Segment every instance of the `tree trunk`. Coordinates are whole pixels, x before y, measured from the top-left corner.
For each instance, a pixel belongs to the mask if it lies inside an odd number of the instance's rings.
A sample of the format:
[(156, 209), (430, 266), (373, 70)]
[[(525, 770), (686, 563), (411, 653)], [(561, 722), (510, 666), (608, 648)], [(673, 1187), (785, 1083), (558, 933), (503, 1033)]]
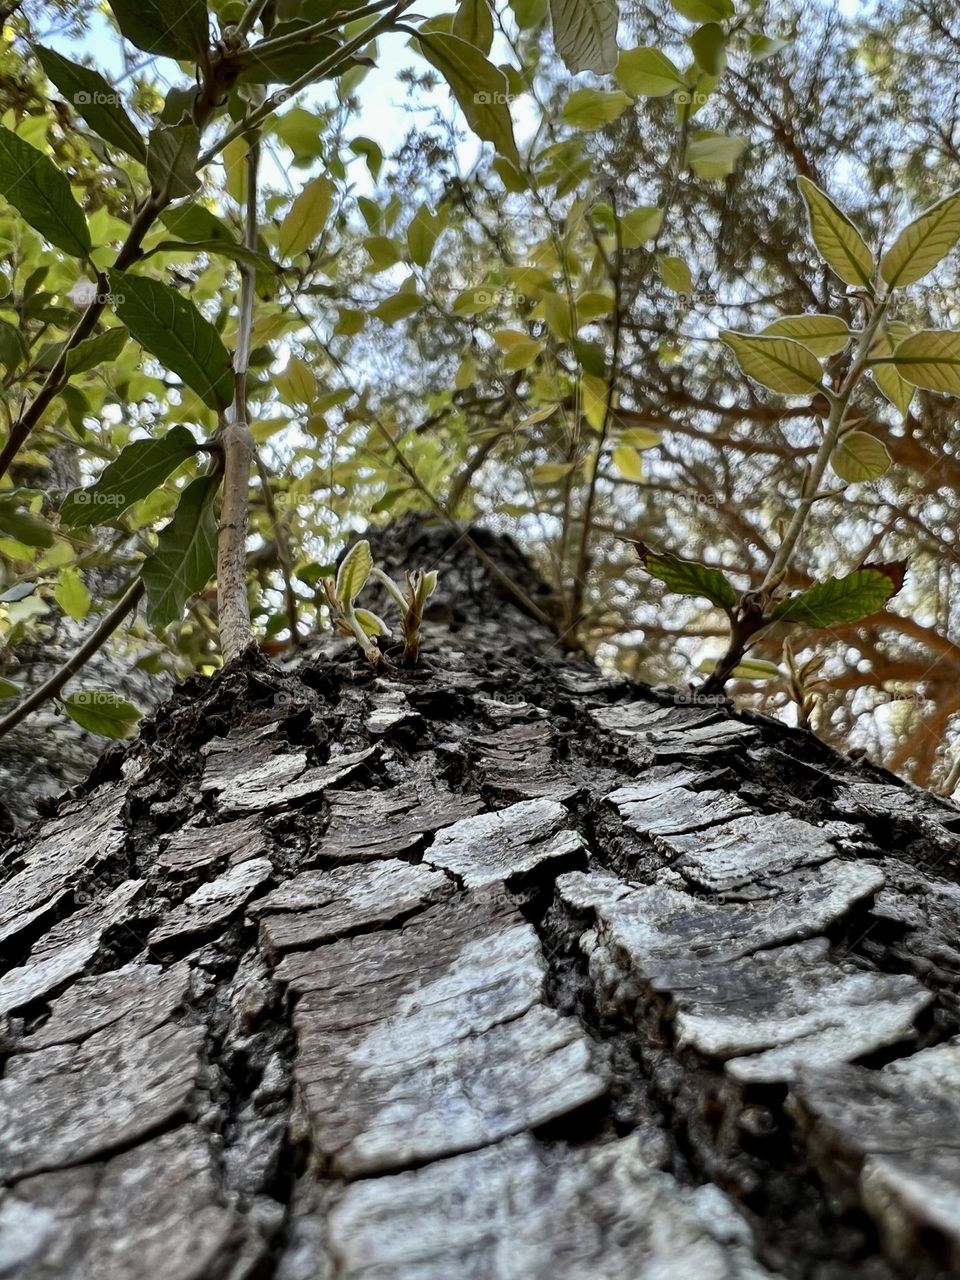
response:
[[(0, 1012), (7, 1017), (0, 1099), (0, 1275), (32, 1280), (594, 1280), (756, 1280), (760, 1277), (936, 1277), (960, 1272), (960, 1117), (958, 810), (780, 725), (612, 678), (564, 658), (546, 631), (500, 595), (471, 551), (437, 528), (407, 526), (377, 553), (442, 572), (419, 673), (378, 679), (347, 644), (332, 640), (286, 669), (255, 656), (177, 692), (128, 750), (108, 753), (83, 789), (6, 853), (0, 897)], [(485, 539), (529, 594), (541, 590), (513, 548)]]

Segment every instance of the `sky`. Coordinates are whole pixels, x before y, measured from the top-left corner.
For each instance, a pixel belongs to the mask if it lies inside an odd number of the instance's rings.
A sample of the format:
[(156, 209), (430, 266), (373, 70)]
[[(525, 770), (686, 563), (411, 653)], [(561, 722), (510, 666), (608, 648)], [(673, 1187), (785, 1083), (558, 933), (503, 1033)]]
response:
[[(378, 43), (377, 65), (368, 72), (358, 91), (360, 111), (352, 120), (351, 135), (374, 139), (387, 156), (397, 148), (413, 122), (406, 86), (398, 82), (399, 73), (408, 66), (423, 69), (427, 66), (411, 47), (405, 33), (394, 33), (381, 38)], [(115, 79), (122, 93), (124, 86), (123, 62), (116, 34), (106, 16), (95, 15), (90, 33), (81, 42), (54, 34), (44, 41), (67, 56), (89, 55), (107, 79)], [(175, 61), (156, 57), (152, 62), (154, 73), (161, 84), (184, 84), (184, 76)], [(459, 153), (462, 166), (467, 170), (476, 161), (481, 145), (465, 127), (461, 115), (459, 121), (464, 137)], [(303, 91), (289, 104), (307, 107), (332, 99), (331, 87), (322, 84)], [(429, 99), (424, 98), (424, 113), (440, 103), (451, 119), (459, 114), (446, 86), (440, 85)], [(417, 7), (417, 17), (428, 18), (452, 10), (450, 0), (424, 0)], [(492, 61), (506, 62), (510, 56), (504, 44), (493, 49)], [(352, 171), (362, 193), (369, 180)], [(283, 177), (279, 170), (272, 176)]]

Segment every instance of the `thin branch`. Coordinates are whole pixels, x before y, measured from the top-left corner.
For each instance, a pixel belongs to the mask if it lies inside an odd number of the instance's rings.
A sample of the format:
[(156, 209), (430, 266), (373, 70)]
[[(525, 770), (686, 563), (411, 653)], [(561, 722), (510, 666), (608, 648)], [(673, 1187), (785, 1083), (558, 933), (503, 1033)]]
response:
[(813, 505), (817, 499), (824, 474), (838, 442), (845, 414), (855, 387), (866, 365), (876, 332), (886, 312), (887, 301), (878, 302), (860, 337), (851, 366), (837, 394), (831, 396), (831, 410), (819, 449), (805, 478), (802, 494), (786, 531), (761, 585), (761, 591), (768, 592), (776, 586), (786, 572)]
[(298, 626), (299, 613), (297, 596), (293, 588), (292, 575), (292, 562), (286, 530), (279, 519), (275, 501), (269, 481), (269, 474), (258, 449), (254, 448), (254, 457), (261, 483), (264, 499), (264, 503), (273, 531), (278, 560), (284, 585), (284, 594), (292, 647), (298, 647), (301, 639)]
[(138, 577), (90, 635), (61, 667), (31, 693), (0, 721), (0, 738), (11, 730), (42, 704), (56, 696), (71, 677), (79, 671), (117, 629), (122, 621), (138, 604), (144, 593), (144, 585), (142, 579)]
[(253, 28), (267, 6), (269, 0), (251, 0), (236, 25), (236, 34), (240, 37), (245, 37)]
[(596, 459), (589, 482), (583, 513), (580, 544), (572, 591), (570, 615), (571, 623), (576, 625), (581, 610), (589, 561), (589, 552), (600, 459), (608, 437), (613, 416), (613, 403), (617, 385), (621, 354), (623, 296), (623, 254), (622, 231), (617, 211), (615, 196), (611, 190), (609, 197), (612, 206), (616, 240), (612, 271), (612, 281), (614, 289), (614, 314), (611, 362), (603, 419), (600, 430)]

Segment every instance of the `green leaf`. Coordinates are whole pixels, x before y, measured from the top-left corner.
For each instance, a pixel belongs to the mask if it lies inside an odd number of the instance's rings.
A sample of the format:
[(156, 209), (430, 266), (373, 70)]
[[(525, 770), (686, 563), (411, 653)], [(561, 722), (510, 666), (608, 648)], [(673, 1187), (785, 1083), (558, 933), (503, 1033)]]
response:
[(833, 452), (830, 460), (831, 468), (839, 478), (849, 483), (860, 483), (875, 480), (884, 474), (891, 466), (891, 458), (884, 444), (869, 433), (854, 431), (841, 438)]
[(66, 497), (60, 509), (60, 523), (68, 527), (79, 528), (112, 523), (132, 504), (145, 498), (161, 485), (175, 469), (196, 452), (197, 444), (191, 432), (178, 424), (161, 437), (136, 441), (126, 446), (115, 460), (106, 467), (93, 485), (74, 489)]
[(788, 45), (790, 41), (781, 38), (768, 36), (761, 32), (759, 33), (751, 33), (749, 52), (751, 59), (755, 61), (763, 61), (775, 55)]
[(577, 466), (576, 462), (569, 463), (544, 463), (533, 468), (532, 479), (535, 484), (544, 485), (550, 485), (557, 484), (573, 472)]
[(358, 608), (355, 612), (355, 616), (364, 634), (371, 638), (380, 636), (389, 637), (391, 633), (385, 622), (377, 615), (366, 609)]
[(820, 359), (839, 352), (847, 346), (852, 336), (848, 327), (842, 319), (824, 314), (804, 314), (782, 317), (763, 329), (763, 335), (784, 336), (799, 342)]
[(162, 201), (192, 196), (201, 187), (197, 171), (200, 137), (198, 128), (193, 124), (172, 126), (159, 126), (150, 132), (146, 164), (153, 194)]
[(79, 691), (64, 698), (62, 704), (68, 716), (83, 728), (91, 732), (114, 739), (129, 737), (134, 733), (142, 712), (116, 693), (102, 689)]
[(733, 350), (744, 373), (762, 385), (782, 394), (797, 395), (809, 394), (821, 388), (822, 371), (819, 362), (808, 348), (789, 338), (761, 335), (750, 335), (724, 330), (719, 336)]
[(128, 340), (127, 330), (120, 325), (106, 330), (104, 333), (82, 341), (66, 352), (66, 371), (69, 376), (92, 369), (103, 363), (112, 362), (118, 359)]
[(494, 31), (493, 19), (488, 0), (461, 0), (454, 18), (452, 31), (454, 35), (479, 49), (483, 54), (488, 55), (492, 46)]
[(676, 293), (688, 295), (693, 292), (693, 282), (690, 270), (686, 263), (679, 257), (666, 255), (658, 258), (658, 270), (664, 285)]
[(121, 96), (97, 71), (71, 62), (53, 49), (36, 46), (37, 55), (45, 73), (76, 112), (100, 138), (142, 163), (146, 161), (146, 146), (137, 128), (123, 107)]
[(619, 14), (617, 0), (549, 0), (555, 49), (569, 71), (574, 74), (589, 70), (601, 76), (613, 71), (617, 63), (617, 33)]
[(902, 584), (904, 566), (900, 564), (866, 567), (840, 578), (832, 578), (784, 600), (774, 610), (771, 616), (773, 620), (789, 621), (808, 626), (822, 628), (857, 621), (878, 612)]
[(726, 34), (721, 26), (713, 21), (705, 24), (690, 36), (688, 41), (697, 65), (709, 76), (721, 76), (726, 67)]
[(345, 555), (338, 569), (335, 586), (335, 595), (339, 604), (345, 608), (351, 605), (366, 583), (373, 568), (373, 560), (368, 541), (362, 538)]
[(880, 269), (882, 277), (891, 289), (912, 283), (929, 273), (950, 251), (960, 238), (960, 190), (950, 194), (927, 210), (903, 229), (881, 260)]
[(631, 99), (621, 91), (607, 92), (592, 88), (586, 87), (573, 92), (563, 108), (563, 119), (570, 126), (587, 131), (601, 128), (619, 117), (631, 104)]
[(637, 483), (641, 482), (644, 477), (644, 469), (640, 452), (626, 444), (621, 444), (612, 449), (611, 460), (618, 473), (626, 480)]
[(306, 184), (296, 198), (281, 225), (279, 235), (279, 253), (282, 258), (288, 259), (308, 250), (326, 227), (332, 206), (334, 191), (333, 184), (323, 176), (319, 176)]
[(738, 606), (738, 593), (722, 572), (716, 568), (680, 558), (670, 553), (656, 553), (644, 543), (630, 539), (625, 539), (632, 543), (646, 572), (661, 581), (672, 591), (678, 594), (703, 597), (729, 614)]
[(725, 177), (732, 173), (740, 156), (748, 144), (744, 138), (734, 135), (726, 135), (712, 130), (704, 130), (693, 133), (687, 147), (686, 160), (689, 166), (698, 176), (709, 179), (717, 179)]
[(231, 359), (217, 332), (190, 301), (169, 285), (145, 276), (110, 270), (108, 276), (116, 313), (137, 341), (196, 392), (211, 409), (226, 409), (234, 399), (234, 378)]
[(504, 368), (513, 371), (525, 369), (536, 360), (544, 348), (544, 344), (520, 331), (503, 329), (494, 332), (493, 337), (504, 353), (502, 361)]
[(0, 191), (34, 229), (52, 244), (73, 256), (85, 257), (91, 249), (90, 234), (83, 213), (73, 197), (68, 179), (45, 154), (30, 145), (8, 129), (0, 127)]
[(123, 36), (140, 49), (152, 55), (162, 55), (182, 60), (195, 61), (204, 57), (210, 41), (209, 20), (205, 0), (107, 0)]
[(366, 320), (366, 313), (361, 311), (348, 308), (341, 308), (338, 313), (338, 321), (334, 330), (335, 335), (352, 336), (362, 331)]
[(645, 97), (661, 97), (666, 96), (684, 88), (685, 82), (682, 73), (669, 58), (655, 47), (639, 47), (620, 53), (615, 72), (615, 78), (625, 91), (634, 96)]
[(671, 0), (674, 9), (689, 21), (698, 23), (718, 21), (722, 21), (734, 16), (735, 9), (732, 0)]
[(15, 369), (27, 354), (23, 337), (18, 328), (6, 320), (0, 320), (0, 362), (9, 370)]
[(565, 342), (570, 341), (578, 324), (575, 314), (571, 317), (571, 309), (567, 297), (556, 294), (548, 294), (542, 299), (541, 306), (543, 315), (552, 334)]
[(871, 287), (875, 265), (873, 255), (862, 236), (849, 218), (838, 209), (823, 191), (807, 178), (801, 176), (796, 180), (807, 207), (812, 237), (821, 256), (839, 278), (847, 284), (864, 287)]
[(960, 332), (947, 330), (923, 330), (906, 337), (895, 349), (893, 358), (895, 371), (908, 383), (941, 393), (960, 395)]
[(91, 605), (91, 597), (78, 571), (72, 568), (65, 568), (61, 573), (53, 593), (56, 602), (67, 616), (76, 621), (81, 621), (88, 615)]
[[(914, 386), (902, 378), (892, 363), (883, 363), (870, 366), (870, 373), (884, 397), (899, 410), (900, 414), (906, 414), (916, 390)], [(892, 357), (896, 346), (911, 334), (909, 327), (899, 322), (891, 322), (887, 329), (879, 333), (870, 351), (870, 359), (888, 360)]]
[(349, 144), (349, 150), (364, 158), (367, 164), (368, 170), (373, 178), (378, 179), (384, 158), (382, 149), (374, 140), (363, 137), (358, 137), (351, 140)]
[(510, 98), (508, 82), (502, 72), (488, 61), (477, 49), (458, 38), (440, 33), (420, 33), (419, 42), (423, 55), (444, 77), (473, 131), (482, 139), (493, 143), (498, 152), (519, 167), (519, 158), (508, 103)]
[(415, 292), (401, 290), (395, 294), (385, 299), (373, 309), (372, 314), (387, 324), (395, 324), (413, 314), (423, 306), (423, 298)]
[[(273, 117), (270, 128), (293, 153), (293, 163), (298, 166), (308, 166), (322, 155), (324, 150), (324, 133), (323, 116), (300, 107), (295, 107), (278, 116)], [(246, 145), (242, 143), (245, 154)], [(224, 152), (225, 158), (227, 154), (226, 148)]]
[[(256, 44), (239, 57), (236, 64), (240, 69), (238, 80), (245, 84), (289, 84), (311, 72), (322, 62), (326, 61), (337, 49), (337, 42), (331, 38), (322, 38), (274, 51), (261, 51), (261, 44)], [(291, 23), (286, 23), (272, 31), (273, 36), (296, 34)], [(354, 60), (349, 59), (330, 72), (332, 76)]]
[(508, 0), (520, 31), (527, 31), (537, 26), (544, 20), (547, 10), (547, 0)]
[(5, 678), (0, 677), (0, 700), (20, 696), (24, 691), (23, 687)]
[(184, 489), (173, 518), (160, 532), (156, 551), (144, 561), (141, 573), (147, 596), (147, 618), (151, 627), (159, 629), (181, 618), (187, 601), (207, 585), (216, 568), (217, 530), (213, 507), (213, 499), (219, 485), (219, 477), (201, 475)]
[(446, 224), (446, 218), (442, 212), (433, 213), (425, 202), (418, 209), (407, 228), (407, 244), (410, 260), (416, 265), (423, 267), (429, 262), (437, 239)]
[(202, 205), (195, 203), (190, 203), (166, 209), (160, 214), (160, 220), (172, 234), (187, 242), (207, 242), (216, 240), (228, 243), (236, 243), (234, 235), (226, 224)]
[[(627, 427), (619, 432), (619, 440), (637, 450), (645, 450), (657, 447), (662, 443), (662, 433), (647, 427), (639, 426), (635, 427)], [(618, 418), (615, 410), (614, 419), (615, 425)]]
[(158, 243), (144, 256), (149, 257), (162, 253), (179, 252), (215, 254), (249, 266), (258, 271), (275, 271), (275, 264), (265, 255), (235, 241), (227, 242), (219, 237), (208, 241), (193, 241), (165, 240)]
[(589, 290), (584, 293), (578, 294), (575, 301), (577, 322), (581, 327), (602, 316), (610, 315), (614, 309), (615, 301), (613, 293), (602, 290)]
[(195, 84), (192, 88), (182, 85), (168, 88), (158, 118), (159, 123), (167, 125), (187, 124), (193, 122), (193, 115), (197, 97), (197, 88)]
[(317, 389), (316, 379), (312, 369), (305, 361), (295, 356), (291, 356), (283, 372), (274, 376), (273, 381), (285, 404), (293, 406), (298, 405), (311, 405), (316, 397)]
[(625, 249), (638, 247), (655, 237), (660, 231), (664, 216), (664, 209), (642, 206), (624, 213), (620, 219), (622, 244)]
[(53, 531), (46, 522), (30, 513), (19, 508), (15, 500), (0, 498), (0, 537), (10, 538), (28, 547), (49, 548), (53, 543)]
[(370, 258), (370, 265), (368, 269), (374, 274), (386, 270), (400, 262), (402, 258), (401, 248), (397, 241), (390, 237), (377, 235), (365, 238), (363, 244)]

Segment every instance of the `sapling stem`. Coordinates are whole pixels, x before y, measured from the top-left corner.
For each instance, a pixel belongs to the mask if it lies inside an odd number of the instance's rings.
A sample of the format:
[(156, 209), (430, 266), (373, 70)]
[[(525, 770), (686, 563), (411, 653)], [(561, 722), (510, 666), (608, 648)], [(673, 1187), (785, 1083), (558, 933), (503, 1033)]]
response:
[(801, 496), (782, 540), (767, 571), (760, 588), (761, 593), (769, 593), (781, 582), (786, 574), (813, 505), (821, 495), (820, 485), (841, 434), (842, 425), (851, 397), (864, 370), (878, 329), (886, 312), (889, 299), (882, 299), (874, 308), (863, 329), (849, 370), (837, 392), (826, 392), (830, 403), (830, 411), (820, 446), (805, 475)]
[[(249, 477), (254, 455), (254, 444), (248, 421), (247, 380), (254, 319), (255, 289), (255, 270), (248, 262), (240, 263), (241, 285), (237, 345), (234, 360), (235, 396), (221, 432), (224, 463), (223, 497), (220, 516), (217, 555), (217, 580), (218, 614), (222, 653), (225, 663), (237, 658), (252, 645), (252, 637), (246, 575), (246, 542), (249, 508)], [(257, 241), (259, 138), (253, 138), (246, 154), (247, 191), (246, 195), (245, 242), (248, 248), (255, 249)]]

